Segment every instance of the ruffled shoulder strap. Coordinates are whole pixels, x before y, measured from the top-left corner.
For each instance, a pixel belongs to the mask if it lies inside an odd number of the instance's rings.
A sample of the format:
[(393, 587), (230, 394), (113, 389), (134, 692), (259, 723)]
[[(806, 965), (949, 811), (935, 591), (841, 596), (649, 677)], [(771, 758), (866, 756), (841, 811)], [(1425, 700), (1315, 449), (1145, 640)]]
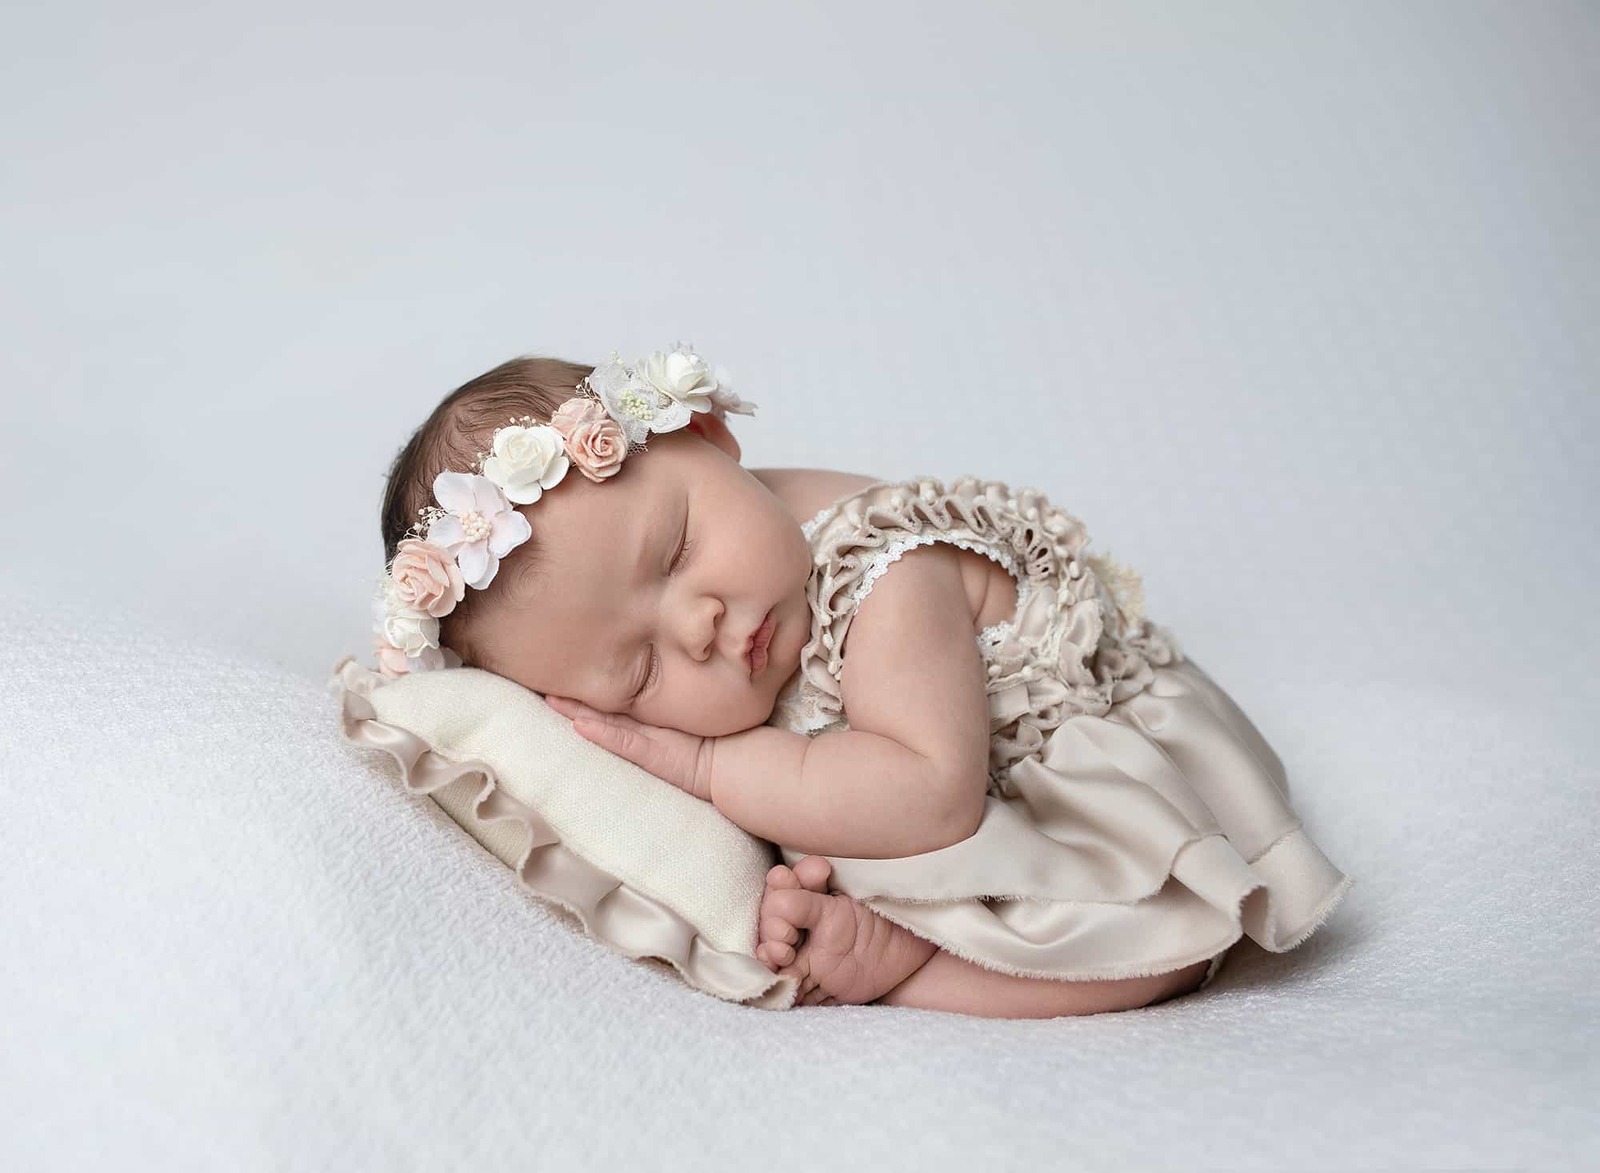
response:
[(981, 550), (1005, 564), (1021, 581), (1056, 581), (1064, 567), (1071, 574), (1087, 574), (1078, 556), (1089, 539), (1082, 521), (1053, 505), (1039, 491), (968, 476), (947, 483), (931, 477), (873, 484), (834, 503), (807, 523), (815, 568), (807, 589), (813, 617), (813, 637), (801, 654), (800, 688), (809, 695), (808, 709), (815, 711), (811, 726), (843, 718), (838, 683), (842, 665), (842, 650), (850, 623), (873, 578), (884, 569), (881, 555), (892, 546), (926, 540), (946, 540)]

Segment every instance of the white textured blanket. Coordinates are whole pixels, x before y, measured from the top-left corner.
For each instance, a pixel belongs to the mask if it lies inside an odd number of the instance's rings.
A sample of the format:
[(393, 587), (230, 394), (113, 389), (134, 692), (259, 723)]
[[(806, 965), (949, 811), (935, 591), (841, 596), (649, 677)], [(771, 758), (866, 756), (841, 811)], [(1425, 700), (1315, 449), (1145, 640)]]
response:
[[(0, 1079), (8, 1120), (0, 1146), (7, 1168), (78, 1168), (97, 1158), (173, 1166), (515, 1168), (515, 1154), (538, 1153), (540, 1168), (728, 1166), (771, 1143), (775, 1107), (828, 1121), (829, 1144), (853, 1146), (866, 1168), (1001, 1150), (1012, 1167), (1053, 1168), (1068, 1149), (1093, 1167), (1198, 1155), (1232, 1167), (1389, 1165), (1401, 1140), (1425, 1145), (1436, 1165), (1560, 1166), (1593, 1134), (1596, 885), (1593, 768), (1538, 740), (1515, 712), (1463, 715), (1432, 697), (1335, 683), (1298, 695), (1325, 727), (1360, 731), (1359, 738), (1286, 738), (1304, 814), (1361, 879), (1334, 921), (1303, 950), (1277, 957), (1243, 946), (1207, 993), (1145, 1012), (1075, 1021), (1004, 1022), (868, 1006), (768, 1013), (721, 1003), (587, 941), (517, 887), (511, 872), (423, 800), (403, 795), (389, 759), (338, 742), (332, 702), (317, 681), (135, 630), (111, 647), (83, 638), (96, 616), (32, 604), (7, 596), (13, 638), (0, 648), (0, 768), (7, 794), (0, 915), (6, 993)], [(594, 1130), (604, 1128), (607, 1160), (596, 1161)]]

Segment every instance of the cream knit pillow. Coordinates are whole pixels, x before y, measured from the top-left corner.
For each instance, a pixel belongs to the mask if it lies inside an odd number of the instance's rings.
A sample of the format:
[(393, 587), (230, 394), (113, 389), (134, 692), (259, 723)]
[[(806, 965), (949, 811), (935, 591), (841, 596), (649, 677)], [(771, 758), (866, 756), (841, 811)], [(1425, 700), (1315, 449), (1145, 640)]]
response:
[(585, 740), (536, 693), (495, 674), (472, 668), (439, 669), (388, 680), (347, 657), (336, 665), (328, 687), (341, 701), (341, 734), (351, 744), (382, 749), (396, 759), (407, 791), (429, 796), (485, 848), (514, 870), (527, 890), (575, 915), (587, 934), (627, 957), (665, 960), (688, 984), (718, 997), (770, 1009), (786, 1009), (795, 1002), (798, 980), (773, 974), (755, 955), (758, 911), (768, 869), (779, 859), (772, 845), (743, 831), (714, 808)]

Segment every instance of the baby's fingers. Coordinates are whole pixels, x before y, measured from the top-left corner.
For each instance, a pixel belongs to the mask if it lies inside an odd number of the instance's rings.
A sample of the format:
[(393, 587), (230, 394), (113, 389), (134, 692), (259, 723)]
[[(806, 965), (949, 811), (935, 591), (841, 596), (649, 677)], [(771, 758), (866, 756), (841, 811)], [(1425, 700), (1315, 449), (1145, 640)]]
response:
[(655, 747), (642, 735), (642, 726), (631, 718), (620, 714), (609, 714), (580, 705), (573, 717), (573, 728), (587, 739), (640, 765), (647, 764), (640, 759), (653, 755)]
[(637, 762), (636, 755), (646, 752), (648, 747), (638, 735), (642, 726), (631, 718), (621, 714), (610, 714), (595, 709), (579, 701), (551, 694), (545, 697), (546, 703), (553, 709), (573, 722), (574, 729), (587, 739), (613, 752)]
[(572, 699), (546, 697), (550, 706), (572, 720), (574, 730), (587, 740), (699, 798), (710, 801), (709, 778), (702, 780), (697, 790), (697, 773), (704, 739), (675, 730), (648, 725), (624, 714), (604, 713)]
[(582, 713), (592, 713), (596, 711), (579, 701), (554, 694), (547, 694), (544, 698), (548, 706), (569, 719), (573, 719)]

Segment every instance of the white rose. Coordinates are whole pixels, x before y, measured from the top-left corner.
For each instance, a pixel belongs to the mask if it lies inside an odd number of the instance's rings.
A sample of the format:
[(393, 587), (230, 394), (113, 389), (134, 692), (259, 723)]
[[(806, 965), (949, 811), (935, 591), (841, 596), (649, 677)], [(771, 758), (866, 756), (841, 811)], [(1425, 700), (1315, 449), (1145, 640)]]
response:
[(719, 386), (704, 360), (690, 351), (681, 348), (665, 355), (656, 351), (637, 365), (636, 373), (654, 387), (675, 401), (697, 412), (709, 411), (712, 406), (712, 396)]
[(546, 425), (527, 427), (513, 425), (497, 429), (492, 441), (493, 454), (485, 462), (482, 475), (502, 489), (508, 500), (515, 504), (527, 504), (537, 501), (545, 489), (552, 488), (562, 480), (571, 464), (565, 454), (563, 437), (555, 429)]
[(390, 644), (402, 650), (409, 656), (421, 655), (425, 649), (438, 647), (439, 631), (439, 621), (423, 613), (405, 609), (388, 615), (384, 620), (383, 633)]

